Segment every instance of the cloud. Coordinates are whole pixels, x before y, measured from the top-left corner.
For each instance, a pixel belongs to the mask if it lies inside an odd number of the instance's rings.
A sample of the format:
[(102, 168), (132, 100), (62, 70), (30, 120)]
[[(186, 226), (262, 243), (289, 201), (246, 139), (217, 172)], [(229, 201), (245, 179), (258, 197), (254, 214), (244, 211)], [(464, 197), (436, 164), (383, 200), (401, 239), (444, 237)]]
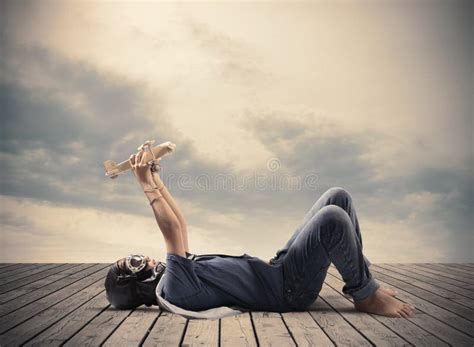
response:
[[(160, 104), (160, 98), (147, 90), (146, 86), (111, 74), (107, 74), (79, 61), (71, 61), (45, 48), (12, 45), (8, 55), (2, 56), (2, 78), (0, 82), (0, 103), (4, 134), (0, 141), (0, 157), (7, 163), (8, 171), (1, 181), (1, 191), (5, 194), (30, 197), (99, 208), (107, 207), (144, 214), (144, 208), (136, 208), (138, 199), (132, 198), (137, 186), (130, 174), (122, 176), (116, 181), (105, 180), (102, 163), (106, 159), (121, 160), (146, 138), (164, 140), (179, 138), (178, 149), (171, 160), (164, 160), (164, 171), (167, 175), (177, 177), (185, 173), (193, 179), (204, 174), (213, 177), (231, 174), (238, 178), (239, 172), (233, 163), (216, 163), (198, 152), (194, 143), (180, 135), (168, 122), (165, 110), (155, 107)], [(213, 197), (205, 192), (195, 190), (191, 193), (184, 190), (176, 191), (177, 196), (211, 207), (231, 210), (237, 207), (235, 203), (236, 193), (223, 190)], [(154, 116), (145, 116), (153, 110)]]
[[(172, 133), (165, 117), (158, 111), (151, 117), (144, 116), (143, 112), (153, 110), (145, 85), (141, 85), (94, 69), (89, 65), (65, 59), (44, 48), (23, 46), (10, 46), (9, 53), (1, 57), (0, 104), (2, 125), (2, 136), (0, 140), (0, 155), (6, 163), (8, 168), (1, 181), (2, 194), (25, 196), (86, 206), (99, 206), (113, 197), (118, 197), (112, 185), (105, 180), (102, 163), (105, 159), (124, 160), (124, 156), (145, 139), (150, 138), (166, 140)], [(127, 196), (131, 191), (126, 185), (122, 185), (123, 191), (118, 194), (124, 195), (120, 204), (131, 203)], [(159, 100), (153, 99), (154, 104), (159, 104)]]
[[(0, 196), (0, 204), (2, 208), (0, 223), (2, 230), (2, 261), (13, 262), (33, 262), (40, 258), (42, 262), (111, 262), (130, 253), (142, 253), (164, 260), (166, 252), (163, 239), (150, 211), (148, 216), (138, 216), (134, 214), (110, 211), (101, 211), (96, 209), (71, 207), (49, 202), (41, 202), (35, 199)], [(214, 251), (216, 242), (205, 230), (196, 230), (190, 238), (194, 246), (204, 252)]]
[[(323, 191), (332, 186), (344, 186), (355, 196), (362, 222), (384, 228), (368, 237), (377, 239), (402, 226), (409, 231), (398, 235), (406, 253), (402, 260), (415, 253), (413, 239), (420, 240), (426, 249), (440, 248), (440, 260), (460, 248), (464, 257), (469, 253), (462, 247), (468, 239), (469, 209), (473, 205), (465, 189), (470, 177), (451, 169), (435, 170), (423, 166), (403, 179), (380, 175), (381, 157), (371, 155), (372, 150), (386, 144), (382, 135), (372, 131), (351, 131), (335, 122), (315, 117), (311, 114), (289, 114), (279, 111), (255, 113), (247, 110), (243, 114), (241, 128), (263, 146), (281, 165), (276, 172), (269, 171), (266, 161), (249, 172), (230, 162), (216, 162), (200, 153), (192, 141), (182, 137), (177, 151), (172, 157), (163, 161), (163, 179), (176, 178), (168, 182), (171, 191), (181, 203), (190, 225), (191, 238), (207, 237), (216, 241), (216, 248), (233, 253), (247, 252), (268, 257), (286, 241), (302, 217)], [(154, 222), (131, 174), (112, 181), (104, 178), (102, 163), (106, 157), (117, 160), (145, 138), (169, 139), (178, 134), (165, 119), (166, 110), (162, 109), (153, 118), (144, 116), (153, 106), (146, 88), (138, 83), (96, 70), (87, 64), (66, 59), (44, 48), (16, 46), (11, 54), (1, 58), (5, 70), (1, 82), (0, 104), (5, 133), (0, 142), (0, 158), (8, 168), (1, 181), (2, 194), (51, 202), (57, 209), (95, 209), (97, 214), (125, 214)], [(283, 189), (259, 188), (256, 175), (279, 179), (289, 175), (300, 179), (310, 174), (317, 174), (316, 189)], [(22, 219), (10, 212), (4, 219), (7, 238), (20, 229), (30, 237), (48, 234), (50, 242), (54, 243), (48, 230), (60, 227), (34, 224), (14, 227)], [(238, 187), (234, 189), (199, 189), (199, 180), (204, 176), (216, 185), (217, 177), (230, 177)], [(105, 228), (105, 219), (114, 225), (110, 217), (99, 217), (75, 211), (90, 221), (90, 229), (95, 222)], [(374, 256), (393, 253), (393, 244), (386, 240), (386, 245), (378, 241)], [(191, 189), (184, 189), (178, 179), (187, 176)], [(144, 230), (142, 224), (126, 221), (134, 231)], [(121, 246), (113, 245), (123, 252), (128, 242), (120, 240)], [(456, 231), (456, 239), (450, 239), (446, 230)], [(414, 209), (409, 205), (425, 203), (425, 207)], [(95, 242), (91, 233), (88, 242)], [(78, 228), (66, 235), (78, 233)], [(58, 212), (46, 211), (52, 216)], [(244, 181), (246, 187), (238, 188)], [(70, 246), (62, 245), (64, 251)]]
[(283, 166), (293, 173), (298, 175), (317, 174), (319, 190), (324, 190), (331, 186), (343, 186), (354, 192), (361, 190), (373, 191), (379, 183), (372, 179), (376, 174), (376, 165), (365, 157), (369, 146), (373, 141), (373, 135), (367, 131), (349, 131), (337, 123), (326, 118), (317, 118), (310, 115), (290, 114), (276, 110), (258, 114), (247, 111), (242, 120), (242, 126), (263, 144), (273, 155), (281, 160)]
[[(43, 211), (50, 219), (62, 209), (95, 209), (97, 214), (123, 213), (148, 218), (153, 222), (146, 201), (132, 175), (124, 175), (113, 181), (104, 177), (102, 162), (106, 159), (119, 160), (145, 138), (172, 139), (177, 134), (159, 112), (154, 118), (144, 116), (145, 111), (153, 108), (145, 87), (111, 74), (107, 74), (79, 61), (73, 61), (42, 47), (12, 46), (9, 54), (2, 57), (2, 71), (0, 103), (4, 134), (0, 142), (0, 160), (6, 164), (7, 169), (0, 181), (1, 192), (5, 196), (18, 197), (53, 204), (56, 210)], [(219, 241), (219, 249), (232, 251), (252, 249), (259, 253), (261, 249), (252, 234), (269, 225), (258, 222), (261, 217), (287, 209), (284, 195), (277, 199), (270, 198), (272, 192), (256, 189), (250, 180), (246, 190), (185, 190), (171, 183), (170, 188), (183, 206), (190, 225), (191, 235), (207, 235)], [(178, 144), (178, 149), (172, 158), (163, 160), (163, 178), (187, 174), (195, 188), (197, 179), (201, 174), (214, 179), (219, 175), (231, 175), (236, 179), (245, 174), (232, 163), (216, 163), (198, 152), (194, 143), (184, 138)], [(13, 210), (3, 221), (5, 238), (9, 239), (14, 233), (23, 234), (13, 227)], [(29, 237), (47, 232), (48, 226), (24, 225), (22, 229)], [(286, 225), (290, 212), (274, 218), (270, 224)], [(269, 243), (267, 253), (281, 245)], [(142, 226), (129, 223), (134, 232)], [(81, 214), (85, 218), (98, 219), (88, 214)], [(260, 170), (268, 172), (263, 162)], [(71, 248), (64, 243), (64, 253)], [(280, 243), (288, 236), (285, 232)], [(266, 233), (259, 236), (264, 241)], [(34, 253), (41, 257), (46, 253)], [(71, 232), (61, 236), (75, 235)], [(58, 230), (60, 226), (49, 226)], [(294, 216), (303, 214), (300, 210)], [(121, 239), (123, 246), (128, 243)]]
[[(147, 240), (142, 232), (155, 222), (133, 176), (128, 173), (113, 181), (104, 177), (102, 163), (105, 159), (124, 160), (144, 139), (171, 140), (178, 144), (178, 152), (163, 161), (163, 175), (183, 209), (190, 225), (190, 235), (198, 247), (215, 251), (271, 256), (286, 240), (311, 204), (330, 186), (343, 186), (352, 193), (362, 220), (367, 254), (375, 261), (472, 260), (469, 249), (472, 244), (473, 173), (472, 122), (467, 94), (471, 62), (465, 53), (470, 49), (468, 12), (458, 7), (430, 7), (428, 16), (425, 6), (399, 7), (387, 17), (383, 5), (357, 12), (351, 7), (342, 9), (295, 6), (252, 6), (173, 4), (97, 5), (69, 3), (58, 6), (4, 1), (0, 13), (2, 26), (0, 68), (0, 159), (7, 166), (0, 180), (0, 191), (11, 206), (32, 208), (50, 217), (71, 213), (78, 227), (67, 226), (67, 234), (60, 234), (60, 224), (69, 222), (60, 217), (57, 224), (46, 224), (12, 208), (1, 215), (3, 237), (11, 241), (16, 234), (26, 236), (17, 247), (46, 260), (48, 243), (57, 251), (90, 257), (86, 244), (95, 242), (92, 233), (85, 244), (74, 236), (68, 244), (59, 238), (109, 227), (123, 229), (113, 221), (117, 218)], [(276, 189), (259, 186), (258, 175), (282, 181), (289, 176), (299, 179), (316, 174), (316, 189)], [(246, 184), (244, 189), (198, 188), (203, 178), (217, 184), (218, 177)], [(120, 239), (108, 246), (99, 234), (96, 241), (101, 247), (126, 251), (129, 239)], [(15, 196), (30, 202), (24, 206), (10, 202)], [(277, 171), (269, 170), (269, 159), (280, 163)], [(28, 239), (34, 240), (45, 250), (38, 253)], [(75, 242), (84, 249), (76, 254)], [(420, 18), (425, 25), (419, 32)], [(189, 178), (180, 184), (177, 178)]]
[(194, 43), (205, 52), (207, 58), (205, 66), (218, 74), (224, 80), (232, 83), (237, 82), (249, 87), (257, 83), (262, 83), (269, 80), (270, 75), (263, 70), (261, 59), (258, 54), (257, 49), (248, 43), (215, 30), (208, 24), (189, 17), (184, 20), (184, 27), (190, 34)]
[[(437, 167), (431, 167), (431, 162), (418, 157), (418, 168), (407, 172), (403, 177), (387, 175), (380, 176), (378, 167), (384, 164), (373, 159), (369, 152), (379, 144), (383, 146), (383, 136), (374, 132), (365, 132), (351, 131), (340, 126), (337, 122), (323, 121), (319, 123), (307, 118), (295, 116), (296, 120), (292, 121), (290, 117), (279, 117), (277, 112), (258, 115), (247, 114), (242, 125), (255, 136), (287, 166), (296, 172), (305, 173), (314, 172), (318, 174), (319, 191), (323, 191), (331, 186), (343, 186), (353, 195), (363, 226), (365, 221), (370, 225), (377, 225), (383, 229), (394, 231), (398, 234), (386, 239), (386, 250), (390, 249), (391, 237), (399, 238), (404, 245), (400, 250), (406, 254), (416, 254), (415, 249), (421, 248), (435, 250), (437, 259), (471, 259), (472, 233), (474, 203), (472, 189), (474, 182), (472, 172), (439, 163)], [(379, 236), (385, 232), (381, 232), (373, 236), (378, 238), (378, 248), (382, 247)], [(300, 199), (310, 199), (311, 194), (300, 194)], [(396, 231), (400, 226), (405, 230)]]

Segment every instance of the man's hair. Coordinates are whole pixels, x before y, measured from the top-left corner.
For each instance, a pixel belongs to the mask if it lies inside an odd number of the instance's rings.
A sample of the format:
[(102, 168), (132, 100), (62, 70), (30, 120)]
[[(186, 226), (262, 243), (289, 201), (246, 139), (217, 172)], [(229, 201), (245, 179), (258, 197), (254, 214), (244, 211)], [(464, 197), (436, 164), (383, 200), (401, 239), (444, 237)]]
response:
[(147, 306), (156, 305), (157, 301), (155, 291), (160, 275), (154, 281), (144, 282), (140, 281), (136, 276), (131, 276), (125, 273), (118, 266), (116, 263), (110, 267), (105, 281), (106, 297), (113, 307), (120, 309), (132, 309), (144, 304)]

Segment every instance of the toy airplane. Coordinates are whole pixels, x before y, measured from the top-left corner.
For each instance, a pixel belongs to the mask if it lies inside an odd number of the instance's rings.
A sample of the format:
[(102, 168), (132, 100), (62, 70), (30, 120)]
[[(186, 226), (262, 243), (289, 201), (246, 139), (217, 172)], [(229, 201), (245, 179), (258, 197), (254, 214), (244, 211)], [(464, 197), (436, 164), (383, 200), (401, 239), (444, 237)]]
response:
[[(176, 145), (174, 143), (168, 142), (163, 143), (154, 147), (150, 147), (156, 141), (152, 140), (148, 140), (137, 149), (140, 150), (144, 150), (147, 162), (158, 159), (173, 152), (176, 148)], [(131, 169), (131, 166), (129, 160), (124, 161), (118, 164), (111, 160), (104, 161), (105, 173), (106, 177), (114, 178), (118, 177), (118, 175)]]

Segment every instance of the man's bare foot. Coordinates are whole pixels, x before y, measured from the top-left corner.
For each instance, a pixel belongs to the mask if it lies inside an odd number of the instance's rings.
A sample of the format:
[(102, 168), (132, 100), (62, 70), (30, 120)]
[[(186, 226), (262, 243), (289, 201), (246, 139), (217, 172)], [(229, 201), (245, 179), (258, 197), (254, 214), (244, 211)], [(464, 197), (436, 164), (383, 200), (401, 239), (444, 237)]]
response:
[(402, 317), (407, 318), (413, 315), (413, 311), (415, 307), (409, 304), (406, 304), (396, 299), (379, 288), (376, 292), (367, 298), (354, 304), (356, 309), (360, 311), (372, 313), (384, 316), (393, 317)]
[(391, 296), (395, 296), (399, 294), (398, 291), (388, 288), (384, 287), (380, 286), (382, 287), (379, 287), (379, 291), (380, 290)]

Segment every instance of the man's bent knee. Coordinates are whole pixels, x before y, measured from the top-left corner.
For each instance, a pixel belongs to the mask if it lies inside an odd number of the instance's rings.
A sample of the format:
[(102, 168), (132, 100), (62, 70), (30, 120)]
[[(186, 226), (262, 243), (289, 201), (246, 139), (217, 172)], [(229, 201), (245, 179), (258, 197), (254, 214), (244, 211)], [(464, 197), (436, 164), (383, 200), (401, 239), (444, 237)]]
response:
[(339, 187), (333, 187), (327, 190), (329, 191), (325, 192), (327, 193), (330, 199), (331, 198), (333, 200), (340, 200), (344, 201), (346, 200), (350, 201), (353, 199), (352, 198), (349, 192), (343, 188)]
[(322, 207), (318, 214), (321, 219), (322, 217), (322, 221), (327, 222), (335, 222), (342, 221), (344, 222), (349, 221), (350, 223), (350, 219), (346, 211), (339, 206), (335, 205), (329, 205)]
[[(318, 235), (321, 240), (321, 233), (329, 233), (331, 234), (335, 232), (343, 233), (351, 231), (352, 223), (349, 216), (345, 210), (338, 206), (334, 205), (327, 205), (321, 209), (318, 213), (318, 217), (319, 221), (323, 227)], [(328, 229), (327, 226), (332, 226)]]

